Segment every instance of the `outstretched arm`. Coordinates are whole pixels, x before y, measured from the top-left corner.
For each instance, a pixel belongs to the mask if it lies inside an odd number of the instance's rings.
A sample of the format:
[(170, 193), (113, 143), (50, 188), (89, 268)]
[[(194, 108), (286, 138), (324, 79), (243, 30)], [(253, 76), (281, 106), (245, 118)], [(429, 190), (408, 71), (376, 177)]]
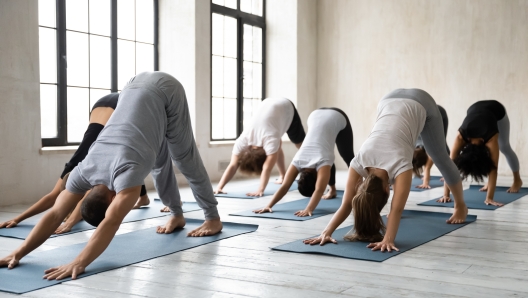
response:
[(399, 225), (401, 218), (401, 216), (408, 198), (412, 181), (412, 169), (402, 173), (396, 177), (394, 186), (393, 184), (394, 193), (391, 205), (390, 216), (388, 220), (386, 233), (382, 242), (372, 243), (367, 246), (373, 250), (390, 251), (394, 250), (398, 251), (398, 248), (394, 244)]
[(489, 173), (487, 185), (487, 193), (485, 203), (486, 205), (503, 206), (504, 204), (494, 201), (494, 195), (496, 187), (497, 177), (497, 171), (499, 156), (498, 133), (497, 133), (486, 143), (486, 147), (488, 147), (490, 151), (491, 158), (496, 168)]
[(66, 190), (59, 195), (59, 196), (55, 205), (43, 217), (32, 230), (26, 240), (12, 253), (8, 256), (0, 260), (0, 267), (7, 266), (10, 268), (14, 268), (18, 264), (19, 260), (44, 243), (60, 224), (68, 213), (68, 212), (74, 208), (77, 203), (82, 197), (82, 195), (72, 193)]
[(268, 155), (267, 156), (263, 166), (262, 172), (260, 176), (260, 182), (259, 189), (255, 192), (248, 193), (245, 195), (250, 196), (259, 196), (257, 197), (263, 196), (265, 190), (269, 181), (270, 175), (272, 170), (276, 163), (278, 158), (279, 152), (278, 152)]
[(277, 162), (277, 169), (278, 167), (280, 178), (274, 183), (281, 184), (282, 184), (283, 181), (286, 173), (285, 160), (285, 156), (282, 147), (282, 140), (281, 142), (281, 147), (279, 148)]
[(331, 237), (333, 233), (346, 219), (350, 214), (352, 210), (352, 201), (356, 193), (357, 188), (360, 183), (362, 183), (362, 177), (351, 167), (349, 169), (349, 173), (342, 204), (339, 209), (334, 215), (329, 223), (319, 237), (312, 238), (304, 240), (303, 243), (313, 245), (318, 244), (323, 245), (326, 243), (331, 242), (337, 244), (336, 240)]
[(430, 184), (429, 186), (430, 180), (430, 175), (431, 169), (434, 164), (434, 163), (430, 156), (429, 155), (426, 163), (424, 167), (423, 177), (423, 181), (421, 185), (416, 186), (416, 188), (423, 189), (430, 189)]
[(330, 179), (330, 172), (331, 166), (327, 165), (329, 166), (324, 166), (319, 169), (317, 173), (317, 179), (316, 183), (315, 190), (312, 195), (308, 204), (304, 210), (297, 211), (294, 215), (301, 217), (308, 216), (312, 216), (313, 211), (315, 210), (321, 199), (323, 195), (327, 185)]
[(81, 253), (69, 264), (53, 268), (46, 270), (44, 278), (51, 280), (58, 280), (66, 278), (70, 276), (74, 279), (80, 274), (84, 272), (85, 268), (95, 260), (108, 246), (113, 238), (124, 218), (135, 204), (140, 193), (141, 186), (135, 186), (124, 190), (118, 193), (106, 211), (105, 218), (97, 228), (85, 247)]
[[(465, 141), (460, 133), (461, 132), (457, 132), (457, 136), (456, 137), (453, 145), (451, 149), (450, 156), (451, 159), (454, 160), (459, 156), (460, 152), (465, 145), (467, 145)], [(450, 196), (450, 190), (447, 184), (447, 183), (444, 182), (444, 196), (438, 200), (436, 201), (439, 202), (445, 203), (451, 201)]]
[(14, 227), (22, 221), (35, 215), (43, 212), (51, 208), (54, 204), (58, 197), (60, 193), (60, 186), (62, 182), (62, 179), (58, 179), (58, 180), (52, 191), (40, 199), (34, 204), (22, 213), (14, 218), (5, 222), (0, 223), (0, 228), (10, 228)]
[(293, 183), (299, 172), (298, 171), (296, 167), (292, 165), (291, 164), (286, 173), (286, 175), (284, 181), (279, 189), (274, 195), (272, 199), (266, 207), (261, 209), (253, 210), (255, 211), (252, 212), (262, 214), (260, 213), (272, 212), (272, 207), (284, 197)]
[(215, 194), (224, 193), (223, 188), (233, 177), (235, 175), (238, 168), (238, 162), (239, 160), (238, 155), (233, 154), (231, 158), (230, 164), (229, 164), (224, 173), (219, 183), (215, 192), (214, 191)]
[[(56, 234), (60, 234), (68, 232), (73, 228), (73, 226), (82, 220), (82, 217), (80, 209), (84, 198), (78, 202), (75, 208), (67, 219), (56, 229), (54, 233)], [(89, 193), (89, 192), (90, 191), (86, 192), (85, 196)]]

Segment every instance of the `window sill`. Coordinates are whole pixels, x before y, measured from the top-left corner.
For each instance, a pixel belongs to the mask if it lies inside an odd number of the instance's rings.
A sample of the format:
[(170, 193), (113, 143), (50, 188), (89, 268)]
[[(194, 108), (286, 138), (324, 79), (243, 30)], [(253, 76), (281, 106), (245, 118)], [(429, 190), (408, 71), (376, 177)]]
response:
[(56, 146), (44, 147), (39, 150), (41, 155), (60, 154), (71, 154), (75, 153), (78, 148), (77, 144), (74, 146)]
[(230, 140), (226, 141), (210, 141), (209, 144), (209, 148), (218, 147), (233, 146), (235, 144), (235, 140)]

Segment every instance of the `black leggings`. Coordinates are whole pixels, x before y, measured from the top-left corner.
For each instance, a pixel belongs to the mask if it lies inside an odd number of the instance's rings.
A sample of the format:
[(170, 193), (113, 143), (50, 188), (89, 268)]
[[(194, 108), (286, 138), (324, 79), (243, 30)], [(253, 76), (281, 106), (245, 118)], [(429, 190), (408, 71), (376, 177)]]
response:
[[(346, 124), (345, 128), (341, 130), (338, 134), (336, 138), (336, 145), (339, 153), (342, 158), (349, 168), (351, 162), (354, 157), (353, 140), (353, 134), (351, 124), (348, 117), (342, 110), (337, 108), (332, 107), (330, 108), (320, 108), (323, 109), (329, 109), (334, 110), (340, 113), (344, 116), (346, 120)], [(336, 181), (335, 182), (336, 170), (334, 163), (331, 168), (331, 173), (329, 183), (330, 186), (334, 186)]]
[(290, 126), (287, 131), (287, 134), (290, 140), (295, 144), (299, 144), (303, 142), (306, 135), (305, 132), (302, 122), (299, 116), (298, 112), (293, 103), (291, 103), (294, 109), (294, 115)]
[[(91, 146), (96, 140), (100, 132), (103, 130), (104, 126), (98, 123), (90, 123), (88, 127), (78, 148), (68, 163), (66, 163), (63, 171), (60, 177), (62, 180), (66, 174), (70, 172), (86, 157)], [(146, 195), (147, 191), (145, 185), (142, 185), (141, 190), (140, 196)]]

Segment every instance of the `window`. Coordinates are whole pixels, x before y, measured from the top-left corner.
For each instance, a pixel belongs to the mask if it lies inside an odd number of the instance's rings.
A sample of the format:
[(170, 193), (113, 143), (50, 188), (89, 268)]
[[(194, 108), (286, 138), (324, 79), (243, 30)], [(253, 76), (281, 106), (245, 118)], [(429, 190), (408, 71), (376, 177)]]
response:
[(57, 146), (80, 144), (89, 120), (89, 115), (91, 108), (99, 98), (112, 92), (120, 91), (129, 79), (142, 71), (157, 70), (157, 0), (39, 0), (39, 19), (41, 102), (41, 133), (43, 146)]
[(212, 54), (211, 67), (211, 140), (232, 140), (238, 137), (257, 111), (258, 103), (264, 98), (265, 40), (265, 19), (264, 12), (265, 0), (212, 0), (211, 9), (212, 13), (211, 22), (211, 50)]

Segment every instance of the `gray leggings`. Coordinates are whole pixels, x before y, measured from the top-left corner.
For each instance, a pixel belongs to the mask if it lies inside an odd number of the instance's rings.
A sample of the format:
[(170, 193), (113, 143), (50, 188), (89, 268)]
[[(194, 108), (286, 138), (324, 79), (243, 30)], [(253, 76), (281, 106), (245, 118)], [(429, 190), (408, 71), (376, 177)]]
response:
[(520, 168), (519, 161), (517, 156), (511, 147), (509, 142), (510, 130), (510, 124), (507, 112), (502, 119), (497, 122), (499, 133), (498, 142), (499, 146), (499, 150), (504, 154), (506, 158), (510, 168), (511, 168), (512, 172), (518, 172)]
[(220, 218), (217, 208), (217, 201), (214, 196), (212, 186), (196, 145), (193, 134), (186, 96), (183, 86), (173, 77), (163, 72), (144, 72), (135, 76), (124, 89), (123, 92), (134, 92), (133, 89), (138, 88), (146, 89), (156, 94), (151, 99), (154, 104), (165, 110), (165, 115), (160, 115), (160, 119), (166, 118), (165, 136), (153, 168), (151, 172), (155, 186), (164, 205), (169, 207), (173, 215), (182, 215), (181, 199), (172, 165), (171, 159), (188, 181), (198, 205), (202, 208), (206, 219)]
[(424, 145), (426, 151), (440, 171), (448, 185), (454, 185), (461, 181), (460, 174), (456, 166), (446, 151), (446, 144), (442, 118), (436, 103), (432, 97), (426, 92), (420, 89), (396, 89), (388, 94), (382, 99), (393, 98), (404, 98), (414, 100), (421, 104), (426, 109), (426, 118), (424, 126), (420, 136), (422, 138)]

